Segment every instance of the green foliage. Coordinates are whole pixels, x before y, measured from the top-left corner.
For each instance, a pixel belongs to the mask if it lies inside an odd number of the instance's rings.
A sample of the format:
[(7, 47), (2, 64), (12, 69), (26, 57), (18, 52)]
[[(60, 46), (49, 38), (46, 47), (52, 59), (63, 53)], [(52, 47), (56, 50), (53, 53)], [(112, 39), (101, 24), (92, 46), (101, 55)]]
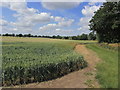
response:
[(73, 71), (81, 69), (87, 66), (87, 64), (84, 60), (82, 56), (81, 56), (77, 53), (73, 51), (74, 46), (66, 44), (67, 43), (60, 43), (40, 42), (35, 43), (37, 42), (32, 43), (24, 42), (3, 42), (3, 74), (2, 72), (3, 78), (3, 86), (6, 86), (20, 84), (25, 84), (33, 82), (40, 82), (57, 78), (58, 77), (60, 77)]
[(83, 34), (80, 36), (80, 40), (88, 40), (88, 35), (87, 34)]
[(104, 48), (103, 47), (102, 45), (100, 48), (100, 45), (91, 44), (86, 46), (96, 52), (98, 56), (103, 60), (99, 62), (102, 62), (98, 64), (96, 68), (97, 68), (97, 74), (96, 78), (100, 81), (99, 82), (102, 86), (102, 88), (118, 88), (118, 52), (117, 50), (115, 51)]
[(96, 34), (93, 33), (95, 32), (91, 32), (90, 34), (89, 32), (88, 39), (91, 40), (96, 40)]
[(100, 6), (102, 7), (96, 12), (95, 13), (95, 14), (91, 20), (90, 23), (90, 30), (92, 30), (96, 32), (97, 32), (97, 34), (99, 42), (105, 42), (112, 43), (116, 43), (120, 42), (119, 34), (118, 34), (120, 27), (120, 2), (107, 2), (102, 5), (104, 6)]
[(88, 35), (86, 34), (81, 34), (83, 35), (73, 36), (71, 37), (73, 41), (74, 40), (88, 40)]
[(17, 37), (35, 37), (46, 38), (59, 39), (63, 39), (76, 40), (88, 40), (88, 34), (84, 34), (75, 36), (62, 36), (58, 35), (54, 36), (56, 35), (50, 36), (43, 36), (45, 35), (42, 36), (38, 35), (24, 34), (11, 34), (5, 33), (7, 34), (2, 34), (2, 36), (6, 36)]

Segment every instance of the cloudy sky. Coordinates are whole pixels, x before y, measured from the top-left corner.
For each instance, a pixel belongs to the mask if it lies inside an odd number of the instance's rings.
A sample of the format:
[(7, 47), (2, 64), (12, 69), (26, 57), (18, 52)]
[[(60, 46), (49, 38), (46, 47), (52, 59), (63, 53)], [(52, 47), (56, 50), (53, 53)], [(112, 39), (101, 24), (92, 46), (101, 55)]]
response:
[(93, 16), (95, 11), (99, 9), (102, 4), (102, 2), (20, 2), (13, 2), (7, 3), (9, 2), (0, 3), (0, 9), (2, 9), (2, 12), (0, 12), (0, 27), (2, 27), (2, 33), (24, 33), (22, 34), (29, 33), (39, 35), (59, 35), (68, 36), (75, 35), (79, 35), (83, 33), (89, 33), (89, 21), (92, 17)]

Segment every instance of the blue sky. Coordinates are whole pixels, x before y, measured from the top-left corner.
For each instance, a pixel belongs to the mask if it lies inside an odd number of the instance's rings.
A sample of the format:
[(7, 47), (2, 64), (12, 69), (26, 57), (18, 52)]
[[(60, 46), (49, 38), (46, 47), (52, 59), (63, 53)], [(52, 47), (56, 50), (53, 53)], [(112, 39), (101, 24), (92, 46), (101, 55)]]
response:
[(94, 14), (94, 12), (98, 10), (102, 4), (103, 3), (91, 2), (71, 2), (73, 3), (68, 2), (64, 3), (65, 2), (60, 3), (60, 2), (38, 2), (25, 2), (11, 3), (5, 2), (7, 3), (2, 3), (2, 5), (0, 5), (1, 10), (2, 8), (2, 14), (0, 11), (0, 27), (2, 27), (2, 33), (21, 33), (25, 34), (28, 33), (40, 35), (59, 35), (68, 36), (79, 35), (84, 33), (88, 33), (90, 32), (89, 27), (89, 21), (92, 17)]

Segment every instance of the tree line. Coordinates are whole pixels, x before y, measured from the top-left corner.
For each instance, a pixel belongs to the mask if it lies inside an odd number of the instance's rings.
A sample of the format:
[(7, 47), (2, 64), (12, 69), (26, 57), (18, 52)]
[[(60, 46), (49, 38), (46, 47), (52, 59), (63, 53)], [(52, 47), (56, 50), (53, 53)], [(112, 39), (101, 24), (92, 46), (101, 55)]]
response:
[(19, 37), (33, 37), (42, 38), (46, 38), (59, 39), (63, 39), (76, 40), (96, 40), (96, 34), (93, 32), (92, 32), (88, 34), (84, 34), (75, 36), (63, 36), (57, 35), (49, 36), (41, 35), (43, 36), (39, 35), (25, 34), (7, 34), (9, 33), (4, 34), (0, 34), (0, 36), (6, 36)]

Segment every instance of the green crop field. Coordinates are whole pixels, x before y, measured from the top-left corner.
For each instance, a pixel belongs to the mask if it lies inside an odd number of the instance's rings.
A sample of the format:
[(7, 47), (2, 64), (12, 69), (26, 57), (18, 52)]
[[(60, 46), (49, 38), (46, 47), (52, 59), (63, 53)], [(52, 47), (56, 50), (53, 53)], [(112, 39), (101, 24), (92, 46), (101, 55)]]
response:
[(73, 71), (75, 71), (86, 67), (87, 65), (86, 61), (85, 61), (83, 56), (82, 56), (74, 50), (75, 46), (78, 44), (83, 44), (87, 46), (87, 48), (88, 48), (96, 52), (99, 57), (99, 58), (103, 60), (96, 65), (97, 73), (96, 77), (99, 81), (101, 87), (108, 88), (114, 88), (118, 86), (118, 59), (118, 54), (117, 49), (118, 51), (118, 45), (116, 44), (109, 44), (109, 45), (102, 43), (104, 44), (96, 44), (96, 41), (78, 40), (67, 40), (57, 39), (37, 38), (33, 38), (13, 37), (2, 37), (2, 66), (3, 70), (2, 75), (2, 80), (3, 78), (2, 84), (3, 86), (7, 86), (25, 84), (35, 82), (39, 82), (51, 80), (60, 77)]
[(2, 45), (3, 53), (2, 51), (3, 59), (2, 61), (3, 71), (2, 75), (3, 79), (3, 86), (6, 86), (20, 84), (25, 84), (35, 82), (39, 82), (53, 79), (59, 77), (60, 77), (73, 71), (81, 69), (87, 66), (87, 64), (84, 60), (84, 59), (81, 55), (74, 51), (74, 48), (77, 43), (90, 43), (88, 42), (95, 43), (91, 41), (78, 41), (62, 40), (39, 38), (26, 38), (8, 37), (4, 37), (2, 38), (3, 42)]

